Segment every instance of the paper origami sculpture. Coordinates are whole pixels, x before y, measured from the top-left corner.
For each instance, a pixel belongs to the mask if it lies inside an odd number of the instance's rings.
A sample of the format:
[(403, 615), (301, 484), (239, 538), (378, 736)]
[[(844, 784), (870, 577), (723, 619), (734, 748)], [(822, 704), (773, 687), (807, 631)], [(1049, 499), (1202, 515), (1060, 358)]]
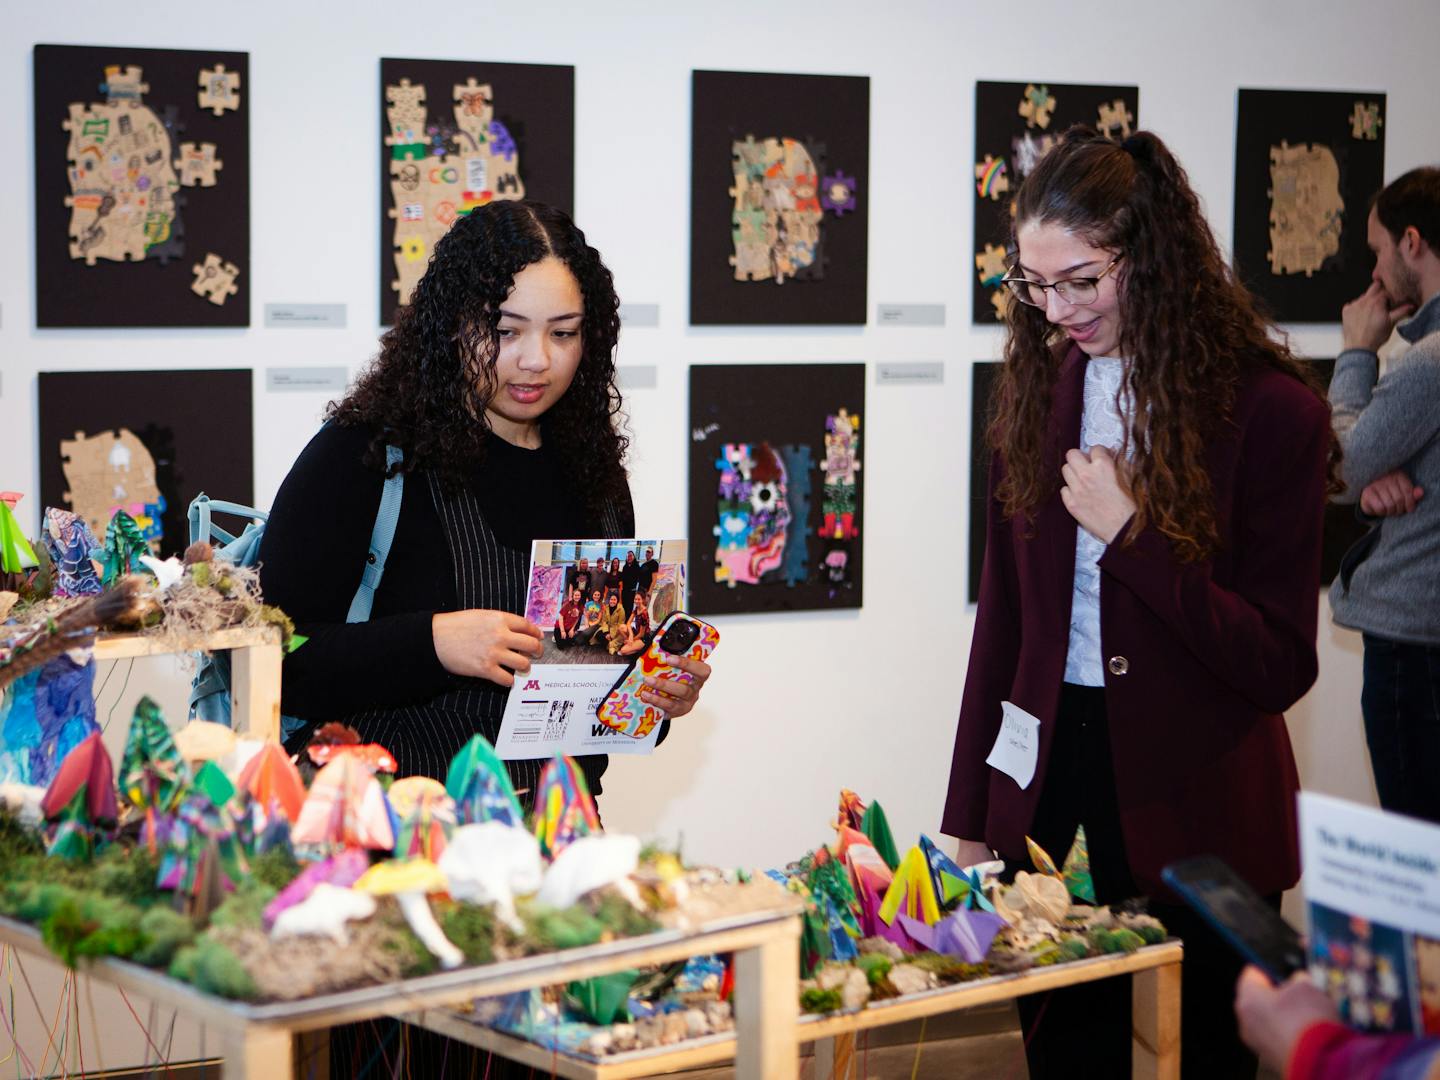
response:
[(306, 899), (283, 910), (274, 921), (270, 936), (274, 940), (295, 936), (327, 936), (338, 945), (344, 947), (350, 945), (345, 925), (347, 921), (367, 919), (375, 913), (377, 905), (375, 899), (367, 893), (322, 882), (318, 884)]
[(102, 568), (102, 584), (108, 587), (125, 574), (142, 572), (144, 567), (140, 560), (140, 556), (150, 554), (150, 550), (134, 519), (123, 510), (117, 510), (107, 526), (104, 544), (99, 553), (99, 558)]
[(455, 804), (441, 783), (428, 777), (412, 776), (394, 782), (388, 793), (388, 800), (398, 822), (394, 855), (399, 858), (419, 856), (438, 862), (447, 847), (448, 839), (456, 825)]
[(601, 830), (599, 818), (582, 771), (571, 757), (557, 756), (546, 765), (540, 776), (535, 797), (535, 834), (547, 859), (554, 859), (573, 841)]
[(147, 695), (141, 699), (132, 718), (120, 767), (120, 791), (126, 801), (145, 816), (140, 840), (154, 853), (168, 838), (170, 817), (179, 805), (189, 776), (189, 771), (177, 748), (159, 708)]
[(95, 731), (67, 754), (47, 790), (41, 806), (46, 822), (56, 827), (47, 853), (66, 858), (86, 858), (93, 853), (96, 842), (105, 839), (117, 825), (118, 811), (112, 762), (103, 744), (100, 732)]
[(393, 849), (395, 841), (390, 815), (382, 790), (371, 769), (358, 756), (343, 754), (317, 772), (291, 833), (294, 844), (321, 844), (333, 849), (350, 846), (381, 850)]
[(392, 774), (397, 771), (398, 763), (386, 748), (378, 744), (327, 743), (310, 745), (307, 751), (309, 757), (317, 765), (324, 765), (333, 761), (342, 754), (353, 756), (374, 771)]
[(491, 744), (480, 735), (475, 735), (452, 760), (447, 775), (446, 790), (455, 803), (457, 819), (461, 824), (475, 824), (493, 820), (509, 825), (522, 826), (524, 815), (504, 764), (497, 756)]
[(16, 574), (39, 565), (35, 552), (23, 534), (8, 502), (0, 501), (0, 571), (7, 573)]
[(889, 868), (893, 871), (899, 867), (900, 858), (885, 813), (879, 803), (873, 801), (866, 810), (861, 825), (861, 830), (871, 841), (874, 847)]
[(410, 928), (445, 969), (453, 969), (464, 963), (464, 954), (445, 937), (428, 904), (427, 893), (442, 891), (446, 888), (445, 878), (436, 865), (426, 859), (393, 859), (373, 865), (355, 884), (354, 889), (376, 896), (394, 896)]
[(287, 820), (293, 823), (299, 818), (307, 793), (299, 773), (290, 757), (278, 743), (268, 742), (246, 764), (237, 777), (237, 786), (255, 800), (268, 821), (277, 811)]
[(888, 924), (894, 924), (897, 913), (901, 911), (911, 919), (921, 918), (926, 925), (933, 925), (941, 919), (940, 905), (928, 864), (921, 848), (917, 845), (909, 850), (895, 873), (880, 910), (880, 917)]
[(264, 924), (270, 928), (279, 916), (289, 908), (304, 901), (321, 883), (341, 887), (349, 887), (361, 878), (369, 868), (369, 857), (362, 848), (345, 848), (328, 858), (309, 865), (266, 906), (263, 915)]
[(907, 934), (921, 947), (960, 959), (967, 963), (978, 964), (984, 960), (995, 937), (1007, 924), (1003, 918), (991, 912), (973, 911), (960, 908), (932, 926), (919, 919), (913, 919), (902, 913), (896, 917)]
[(493, 904), (498, 917), (519, 934), (525, 929), (514, 911), (514, 896), (535, 893), (542, 883), (543, 866), (539, 846), (534, 836), (520, 825), (509, 825), (493, 818), (486, 822), (461, 826), (455, 830), (438, 863), (447, 880), (449, 893), (455, 900), (475, 904)]
[(46, 509), (41, 539), (54, 567), (53, 596), (60, 597), (94, 595), (102, 592), (102, 585), (91, 554), (101, 546), (84, 519), (77, 514), (50, 506)]
[(190, 898), (192, 906), (203, 913), (212, 908), (220, 893), (233, 890), (250, 872), (229, 804), (236, 794), (235, 786), (213, 762), (206, 762), (197, 772), (189, 792), (182, 802), (173, 822), (157, 878), (157, 888), (177, 891)]

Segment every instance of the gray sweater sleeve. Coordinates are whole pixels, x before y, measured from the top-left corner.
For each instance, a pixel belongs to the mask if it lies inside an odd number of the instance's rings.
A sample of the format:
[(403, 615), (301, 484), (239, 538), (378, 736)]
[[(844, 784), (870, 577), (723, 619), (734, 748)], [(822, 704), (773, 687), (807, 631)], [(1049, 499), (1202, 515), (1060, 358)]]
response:
[(1360, 349), (1344, 350), (1337, 360), (1329, 389), (1335, 431), (1344, 452), (1343, 475), (1347, 490), (1336, 501), (1355, 503), (1365, 487), (1381, 476), (1406, 464), (1440, 432), (1440, 366), (1425, 348), (1416, 348), (1396, 362), (1382, 379), (1377, 380), (1378, 360), (1376, 353)]

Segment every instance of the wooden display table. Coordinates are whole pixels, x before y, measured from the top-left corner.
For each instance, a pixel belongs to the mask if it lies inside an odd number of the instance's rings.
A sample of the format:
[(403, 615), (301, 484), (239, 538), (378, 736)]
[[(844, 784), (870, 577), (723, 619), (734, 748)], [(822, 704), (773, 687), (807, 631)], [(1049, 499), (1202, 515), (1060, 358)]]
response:
[[(1016, 975), (990, 977), (896, 999), (880, 1001), (854, 1013), (802, 1017), (794, 1029), (795, 1044), (817, 1042), (817, 1075), (849, 1080), (856, 1032), (1125, 974), (1135, 975), (1133, 996), (1134, 1078), (1178, 1080), (1180, 1073), (1180, 975), (1183, 952), (1180, 941), (1172, 941), (1123, 956), (1101, 957), (1035, 969)], [(558, 1053), (476, 1024), (451, 1010), (429, 1010), (405, 1018), (436, 1032), (572, 1080), (614, 1080), (663, 1074), (698, 1066), (722, 1063), (737, 1057), (735, 1035), (727, 1034), (708, 1037), (673, 1046), (615, 1054), (598, 1061)], [(744, 986), (736, 980), (737, 1027), (747, 1008)], [(793, 968), (789, 978), (790, 997), (799, 999)]]
[(98, 662), (199, 650), (231, 652), (231, 683), (232, 728), (243, 737), (279, 741), (281, 732), (280, 701), (282, 654), (279, 629), (270, 626), (221, 630), (180, 650), (174, 649), (160, 637), (143, 634), (103, 634), (96, 638), (93, 658)]
[[(293, 1076), (293, 1038), (298, 1033), (382, 1017), (436, 1014), (439, 1007), (651, 964), (658, 964), (719, 952), (735, 952), (737, 993), (746, 1004), (736, 1017), (736, 1035), (727, 1038), (728, 1054), (737, 1060), (737, 1076), (757, 1080), (794, 1080), (798, 1075), (798, 1049), (794, 1035), (798, 1012), (795, 977), (799, 961), (800, 903), (784, 897), (775, 909), (715, 920), (692, 931), (667, 930), (648, 935), (294, 1001), (251, 1005), (214, 997), (156, 971), (125, 961), (107, 959), (83, 965), (85, 975), (141, 995), (222, 1032), (225, 1080), (284, 1080)], [(0, 942), (39, 956), (50, 957), (36, 928), (0, 917)]]

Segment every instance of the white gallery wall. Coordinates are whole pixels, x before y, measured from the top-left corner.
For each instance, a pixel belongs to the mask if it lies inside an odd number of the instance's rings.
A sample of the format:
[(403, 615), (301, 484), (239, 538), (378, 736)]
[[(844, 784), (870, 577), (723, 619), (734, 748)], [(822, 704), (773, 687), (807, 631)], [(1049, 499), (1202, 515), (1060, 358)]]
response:
[[(726, 618), (705, 700), (652, 759), (616, 759), (601, 803), (609, 827), (684, 839), (685, 855), (698, 861), (765, 867), (823, 843), (840, 786), (884, 803), (899, 838), (937, 830), (975, 611), (964, 603), (971, 362), (999, 358), (1000, 329), (971, 327), (973, 90), (976, 79), (1138, 84), (1142, 125), (1161, 133), (1187, 167), (1227, 248), (1231, 217), (1237, 87), (1386, 90), (1387, 177), (1440, 158), (1440, 120), (1433, 73), (1440, 9), (1432, 0), (1150, 2), (1095, 7), (1064, 0), (804, 4), (751, 0), (712, 5), (639, 2), (460, 5), (435, 1), (141, 5), (145, 9), (77, 0), (63, 5), (5, 5), (0, 47), (0, 139), (10, 162), (0, 182), (0, 489), (31, 492), (20, 519), (32, 529), (38, 516), (37, 371), (240, 366), (254, 368), (256, 495), (267, 506), (291, 462), (321, 420), (322, 395), (265, 392), (266, 366), (345, 365), (352, 374), (376, 351), (376, 149), (380, 56), (574, 64), (576, 71), (576, 218), (612, 267), (624, 302), (659, 304), (661, 325), (624, 333), (619, 363), (656, 366), (659, 385), (626, 394), (633, 439), (632, 481), (641, 532), (681, 536), (686, 525), (687, 365), (723, 362), (865, 361), (871, 366), (863, 421), (865, 601), (862, 611)], [(248, 50), (251, 76), (242, 91), (251, 137), (250, 330), (36, 331), (34, 317), (32, 54), (34, 43)], [(696, 68), (868, 75), (871, 79), (869, 327), (693, 330), (687, 326), (690, 70)], [(1374, 799), (1359, 720), (1359, 639), (1330, 627), (1322, 604), (1320, 683), (1290, 717), (1306, 784), (1351, 798)], [(346, 303), (346, 329), (264, 329), (265, 302)], [(125, 717), (140, 686), (165, 695), (172, 724), (181, 720), (182, 680), (168, 664), (135, 669), (115, 716)], [(944, 303), (944, 328), (875, 327), (875, 303)], [(943, 386), (876, 385), (873, 368), (881, 361), (943, 361)], [(1292, 339), (1309, 356), (1335, 355), (1339, 325), (1297, 328)], [(107, 687), (107, 708), (126, 672)]]

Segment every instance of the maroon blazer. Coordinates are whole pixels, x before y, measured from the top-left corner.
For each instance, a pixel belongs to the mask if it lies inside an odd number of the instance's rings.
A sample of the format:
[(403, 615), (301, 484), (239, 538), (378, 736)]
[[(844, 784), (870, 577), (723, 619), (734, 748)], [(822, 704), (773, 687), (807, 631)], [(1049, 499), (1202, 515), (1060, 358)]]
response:
[[(1174, 899), (1159, 881), (1164, 865), (1187, 856), (1211, 852), (1223, 858), (1264, 895), (1291, 887), (1299, 878), (1295, 796), (1299, 781), (1282, 713), (1305, 693), (1317, 676), (1316, 631), (1330, 417), (1327, 404), (1293, 378), (1269, 369), (1246, 376), (1237, 392), (1231, 418), (1212, 439), (1207, 453), (1221, 542), (1208, 562), (1180, 563), (1167, 539), (1150, 525), (1128, 546), (1117, 539), (1101, 558), (1100, 618), (1106, 702), (1121, 820), (1131, 872), (1146, 893)], [(1026, 859), (1025, 839), (1044, 785), (1067, 654), (1077, 525), (1055, 492), (1038, 510), (1031, 529), (1020, 516), (1006, 521), (994, 492), (1003, 469), (997, 453), (990, 469), (987, 538), (978, 609), (942, 826), (947, 835), (984, 840), (1009, 860)], [(1027, 789), (985, 763), (999, 731), (1004, 699), (1041, 719), (1037, 773)], [(1078, 447), (1086, 357), (1077, 346), (1064, 357), (1053, 397), (1047, 454), (1058, 477), (1066, 450)]]

